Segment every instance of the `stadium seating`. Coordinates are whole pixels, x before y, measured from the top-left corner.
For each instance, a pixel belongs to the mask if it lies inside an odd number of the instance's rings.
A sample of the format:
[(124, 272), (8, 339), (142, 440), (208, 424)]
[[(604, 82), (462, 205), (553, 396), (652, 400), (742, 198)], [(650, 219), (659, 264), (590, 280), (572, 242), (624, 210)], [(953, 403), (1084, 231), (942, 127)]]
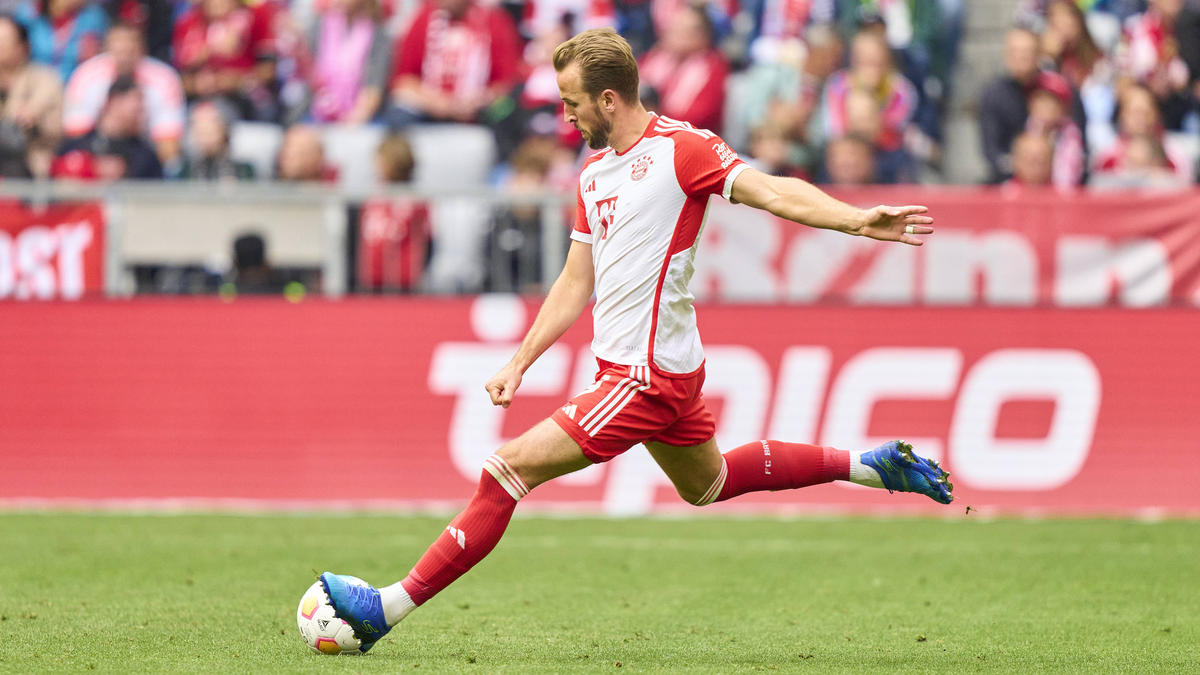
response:
[(279, 125), (258, 122), (237, 121), (230, 128), (230, 152), (235, 160), (250, 163), (255, 171), (255, 175), (261, 178), (273, 177), (275, 173), (275, 162), (283, 137), (283, 129)]

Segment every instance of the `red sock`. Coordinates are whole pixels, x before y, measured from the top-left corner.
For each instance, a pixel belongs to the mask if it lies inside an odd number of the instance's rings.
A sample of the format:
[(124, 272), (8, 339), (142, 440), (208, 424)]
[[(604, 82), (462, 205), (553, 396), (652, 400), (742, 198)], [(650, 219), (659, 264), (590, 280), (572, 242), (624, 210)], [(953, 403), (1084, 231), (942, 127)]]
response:
[(724, 454), (723, 479), (719, 476), (713, 487), (719, 490), (713, 501), (721, 501), (749, 492), (799, 488), (849, 478), (849, 452), (829, 447), (769, 440), (764, 440), (740, 446)]
[(401, 583), (415, 604), (419, 606), (455, 581), (490, 553), (500, 540), (511, 518), (518, 500), (529, 492), (529, 488), (503, 459), (493, 455), (486, 460), (477, 490), (465, 510), (458, 515), (433, 543)]

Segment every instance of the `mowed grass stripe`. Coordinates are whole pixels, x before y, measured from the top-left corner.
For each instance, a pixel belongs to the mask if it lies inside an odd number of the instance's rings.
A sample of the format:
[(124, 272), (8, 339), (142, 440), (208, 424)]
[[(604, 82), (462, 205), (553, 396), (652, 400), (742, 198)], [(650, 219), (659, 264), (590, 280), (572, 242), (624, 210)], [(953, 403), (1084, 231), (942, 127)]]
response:
[(440, 517), (253, 516), (185, 515), (169, 517), (38, 513), (0, 515), (0, 669), (11, 672), (103, 670), (217, 672), (578, 672), (884, 671), (945, 672), (1200, 672), (1200, 586), (1195, 576), (1200, 555), (1200, 523), (1193, 521), (1138, 522), (1113, 520), (830, 519), (798, 520), (729, 518), (604, 520), (522, 517), (489, 559), (415, 614), (366, 657), (327, 658), (309, 654), (295, 633), (295, 604), (315, 573), (329, 568), (385, 583), (402, 576), (447, 521)]

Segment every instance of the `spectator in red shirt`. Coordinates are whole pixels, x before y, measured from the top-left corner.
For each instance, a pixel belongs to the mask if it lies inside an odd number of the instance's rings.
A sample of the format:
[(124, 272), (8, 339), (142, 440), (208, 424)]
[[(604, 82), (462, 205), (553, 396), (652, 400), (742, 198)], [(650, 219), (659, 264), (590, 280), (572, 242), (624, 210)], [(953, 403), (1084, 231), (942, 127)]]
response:
[(1052, 184), (1060, 188), (1075, 188), (1083, 182), (1086, 160), (1083, 135), (1079, 127), (1071, 118), (1069, 112), (1072, 101), (1072, 92), (1066, 79), (1056, 73), (1045, 71), (1039, 74), (1034, 88), (1029, 95), (1029, 113), (1026, 124), (1026, 131), (1044, 134), (1053, 146)]
[(721, 132), (721, 114), (725, 106), (725, 79), (731, 71), (723, 54), (713, 46), (716, 34), (712, 21), (703, 7), (690, 6), (678, 11), (659, 44), (644, 55), (640, 64), (642, 83), (652, 86), (659, 101), (658, 112), (669, 118), (685, 121), (702, 128)]
[(715, 27), (706, 10), (698, 6), (689, 6), (678, 11), (657, 47), (653, 48), (643, 57), (639, 66), (642, 82), (655, 90), (659, 103), (657, 112), (674, 119), (691, 122), (694, 126), (721, 132), (725, 82), (730, 68), (723, 54), (714, 46)]
[(514, 22), (507, 13), (497, 7), (479, 4), (471, 0), (427, 0), (414, 16), (407, 34), (396, 46), (391, 87), (393, 108), (389, 113), (389, 121), (396, 127), (416, 121), (476, 122), (486, 108), (510, 91), (518, 79), (520, 58), (519, 39)]
[[(431, 223), (429, 205), (409, 197), (376, 197), (364, 202), (359, 212), (358, 281), (360, 290), (403, 292), (415, 290), (419, 286), (431, 249)], [(415, 166), (415, 159), (411, 146), (403, 136), (393, 135), (385, 138), (378, 147), (375, 158), (376, 172), (380, 185), (404, 185), (411, 182)]]
[(251, 10), (243, 6), (236, 0), (199, 0), (196, 4), (182, 16), (175, 26), (173, 45), (176, 66), (183, 76), (184, 89), (190, 99), (225, 98), (235, 105), (245, 117), (254, 117), (251, 101), (260, 85), (255, 72), (255, 17)]
[[(1192, 76), (1180, 52), (1180, 41), (1176, 32), (1176, 23), (1184, 8), (1184, 0), (1149, 0), (1145, 13), (1131, 17), (1126, 21), (1122, 41), (1117, 51), (1116, 59), (1119, 71), (1126, 81), (1144, 85), (1154, 94), (1164, 115), (1165, 127), (1180, 130), (1188, 105), (1188, 86)], [(1124, 85), (1118, 88), (1123, 95)]]

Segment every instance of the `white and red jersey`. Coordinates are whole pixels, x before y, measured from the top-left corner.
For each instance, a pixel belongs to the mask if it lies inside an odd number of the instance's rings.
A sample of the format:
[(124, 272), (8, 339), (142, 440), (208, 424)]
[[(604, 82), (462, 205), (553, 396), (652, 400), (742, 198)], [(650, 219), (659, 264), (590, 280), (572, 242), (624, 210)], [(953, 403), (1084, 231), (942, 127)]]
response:
[(718, 194), (728, 199), (735, 179), (747, 166), (716, 134), (655, 114), (641, 138), (622, 154), (608, 148), (590, 157), (581, 172), (573, 240), (591, 244), (595, 276), (594, 336), (592, 350), (598, 358), (614, 363), (635, 366), (649, 365), (654, 371), (666, 374), (691, 374), (702, 366), (704, 357), (688, 284), (692, 276), (694, 258), (711, 195)]

